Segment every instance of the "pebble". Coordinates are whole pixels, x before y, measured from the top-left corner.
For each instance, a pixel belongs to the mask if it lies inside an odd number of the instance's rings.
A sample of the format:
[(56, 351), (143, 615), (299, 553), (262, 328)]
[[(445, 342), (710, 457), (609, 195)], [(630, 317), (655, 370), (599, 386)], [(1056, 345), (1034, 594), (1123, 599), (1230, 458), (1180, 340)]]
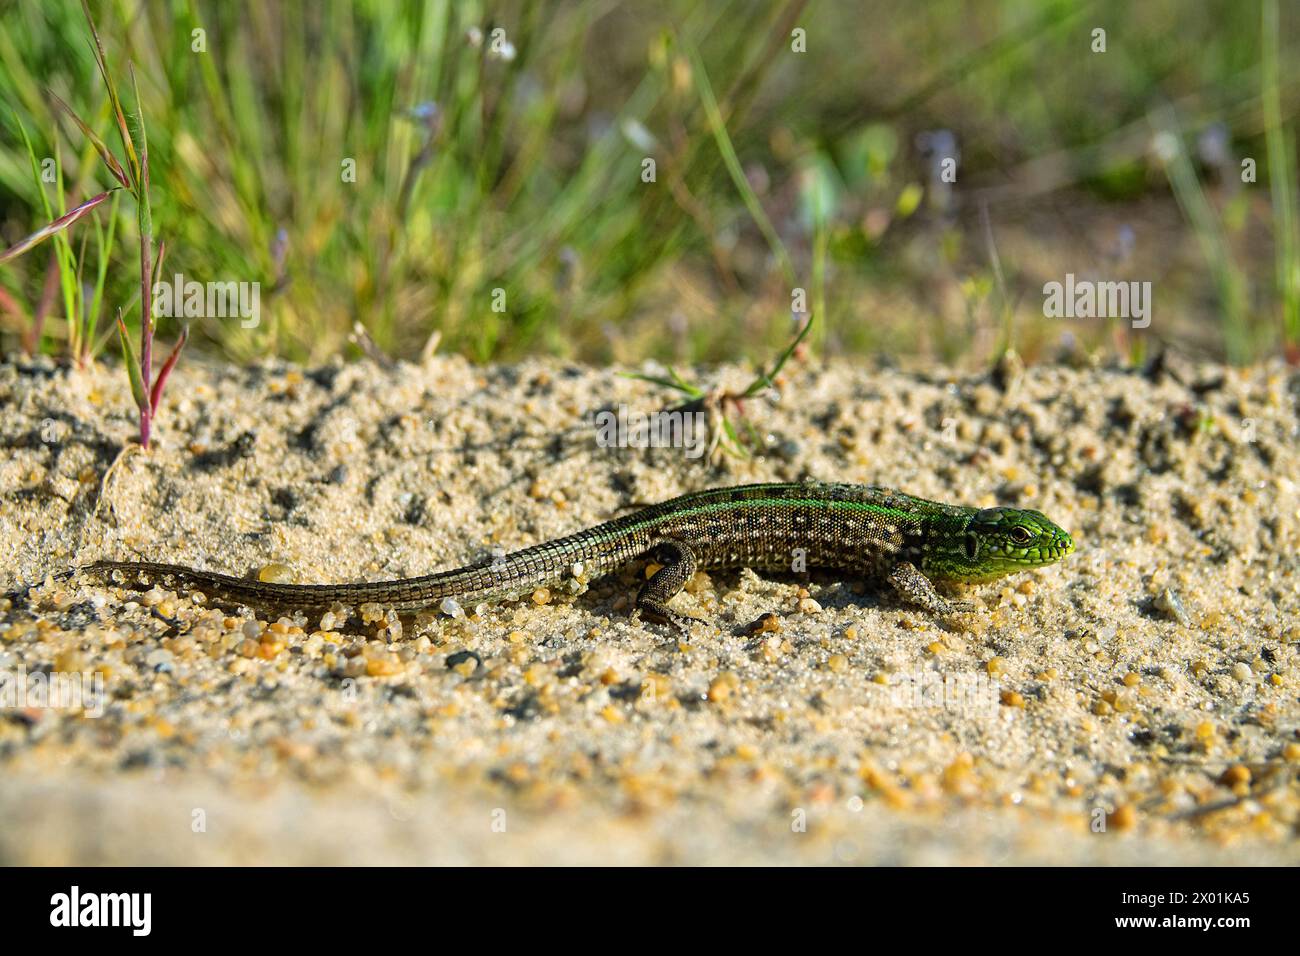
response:
[(170, 666), (173, 661), (173, 656), (170, 651), (163, 649), (155, 649), (146, 656), (145, 661), (146, 666), (156, 669), (164, 664)]
[(738, 679), (732, 672), (724, 672), (713, 679), (708, 687), (707, 698), (711, 703), (722, 703), (729, 699), (739, 683)]
[(1190, 618), (1186, 611), (1180, 598), (1176, 592), (1169, 587), (1165, 587), (1157, 595), (1153, 601), (1154, 607), (1179, 624), (1185, 626), (1190, 625)]
[(1123, 832), (1133, 829), (1138, 821), (1137, 809), (1130, 804), (1124, 804), (1115, 808), (1113, 812), (1107, 815), (1106, 819), (1107, 831), (1113, 830)]
[(265, 583), (296, 583), (296, 576), (293, 571), (288, 565), (280, 563), (269, 563), (258, 569), (257, 576), (258, 581)]

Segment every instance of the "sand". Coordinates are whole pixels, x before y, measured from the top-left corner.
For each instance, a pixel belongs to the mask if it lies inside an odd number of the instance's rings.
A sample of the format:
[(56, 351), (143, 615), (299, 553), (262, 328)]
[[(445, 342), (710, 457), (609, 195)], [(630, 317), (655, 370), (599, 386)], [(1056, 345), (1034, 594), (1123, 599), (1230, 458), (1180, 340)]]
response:
[[(1297, 431), (1300, 376), (1278, 364), (1243, 370), (1175, 361), (1152, 374), (1108, 368), (1037, 367), (1000, 377), (931, 370), (923, 374), (848, 364), (788, 368), (778, 401), (747, 402), (758, 453), (687, 458), (682, 449), (599, 448), (592, 414), (621, 404), (648, 413), (672, 403), (664, 390), (609, 370), (542, 361), (487, 368), (440, 356), (425, 365), (229, 368), (184, 361), (170, 384), (151, 452), (127, 447), (135, 427), (125, 379), (114, 367), (75, 371), (24, 358), (0, 364), (0, 591), (0, 673), (98, 674), (106, 694), (99, 707), (16, 706), (0, 713), (0, 863), (760, 863), (925, 864), (1296, 863), (1300, 808)], [(51, 575), (97, 558), (141, 558), (308, 582), (397, 578), (475, 561), (607, 519), (635, 505), (714, 485), (810, 478), (880, 484), (951, 502), (1037, 507), (1075, 535), (1079, 550), (1060, 564), (965, 590), (978, 612), (946, 623), (899, 604), (885, 589), (833, 575), (699, 574), (674, 606), (706, 619), (685, 638), (628, 617), (641, 569), (635, 565), (576, 596), (562, 594), (399, 622), (282, 618), (278, 611), (211, 608), (172, 591)], [(745, 368), (697, 370), (706, 384), (743, 388)], [(770, 611), (772, 631), (751, 627)]]

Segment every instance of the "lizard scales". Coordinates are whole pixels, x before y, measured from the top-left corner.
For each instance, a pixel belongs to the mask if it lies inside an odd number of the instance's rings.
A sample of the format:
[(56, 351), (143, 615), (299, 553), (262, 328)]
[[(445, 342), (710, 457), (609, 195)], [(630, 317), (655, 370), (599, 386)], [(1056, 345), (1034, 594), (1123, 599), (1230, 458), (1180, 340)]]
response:
[(649, 618), (671, 621), (677, 616), (665, 605), (697, 570), (748, 567), (765, 570), (832, 569), (890, 583), (908, 600), (940, 615), (967, 608), (939, 597), (932, 581), (981, 581), (1054, 562), (1075, 550), (1071, 536), (1037, 511), (1009, 508), (978, 509), (926, 500), (886, 488), (840, 483), (759, 483), (690, 493), (555, 540), (537, 544), (486, 563), (403, 580), (344, 584), (291, 584), (266, 582), (160, 563), (99, 561), (84, 568), (95, 573), (140, 573), (164, 577), (221, 601), (304, 609), (372, 602), (404, 612), (436, 606), (448, 598), (465, 602), (492, 601), (558, 583), (572, 576), (575, 564), (594, 579), (638, 557), (649, 556), (662, 565), (640, 590), (636, 606)]

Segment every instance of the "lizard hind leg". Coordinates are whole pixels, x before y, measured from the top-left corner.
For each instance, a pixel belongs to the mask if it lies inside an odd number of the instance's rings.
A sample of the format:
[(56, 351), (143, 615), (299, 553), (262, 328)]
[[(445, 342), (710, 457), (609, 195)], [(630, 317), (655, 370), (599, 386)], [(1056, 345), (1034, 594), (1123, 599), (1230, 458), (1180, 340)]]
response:
[(687, 616), (678, 614), (670, 609), (667, 604), (694, 574), (698, 566), (698, 558), (692, 546), (681, 540), (667, 539), (656, 543), (650, 552), (652, 560), (661, 565), (639, 590), (635, 605), (642, 616), (653, 621), (670, 625), (681, 633), (686, 633), (685, 621), (692, 619)]

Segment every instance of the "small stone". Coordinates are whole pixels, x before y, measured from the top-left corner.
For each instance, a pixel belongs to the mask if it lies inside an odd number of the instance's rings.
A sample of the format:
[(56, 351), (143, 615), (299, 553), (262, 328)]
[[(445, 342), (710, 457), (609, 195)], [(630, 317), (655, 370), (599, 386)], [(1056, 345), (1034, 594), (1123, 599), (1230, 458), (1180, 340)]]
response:
[(373, 677), (391, 676), (401, 673), (403, 666), (399, 660), (390, 656), (386, 655), (381, 657), (373, 657), (366, 660), (365, 671), (366, 675)]
[(296, 583), (296, 576), (290, 566), (280, 563), (270, 563), (259, 568), (257, 575), (258, 581), (265, 583)]
[(1226, 769), (1220, 777), (1220, 783), (1231, 788), (1240, 785), (1247, 785), (1251, 782), (1252, 776), (1251, 771), (1245, 766), (1238, 764)]
[(445, 662), (446, 667), (468, 676), (474, 672), (481, 664), (481, 657), (472, 651), (465, 650), (448, 655)]
[(707, 699), (713, 703), (720, 703), (726, 701), (738, 685), (738, 680), (732, 672), (725, 672), (712, 679), (707, 694)]
[(163, 665), (170, 666), (173, 660), (173, 656), (171, 652), (164, 649), (155, 649), (146, 656), (145, 661), (146, 666), (156, 669)]
[(1160, 591), (1153, 601), (1154, 607), (1179, 624), (1185, 626), (1190, 623), (1190, 619), (1178, 594), (1170, 588), (1166, 587)]
[(1114, 811), (1106, 816), (1107, 829), (1113, 829), (1119, 831), (1126, 831), (1131, 829), (1136, 825), (1138, 817), (1136, 809), (1129, 803), (1116, 807)]

